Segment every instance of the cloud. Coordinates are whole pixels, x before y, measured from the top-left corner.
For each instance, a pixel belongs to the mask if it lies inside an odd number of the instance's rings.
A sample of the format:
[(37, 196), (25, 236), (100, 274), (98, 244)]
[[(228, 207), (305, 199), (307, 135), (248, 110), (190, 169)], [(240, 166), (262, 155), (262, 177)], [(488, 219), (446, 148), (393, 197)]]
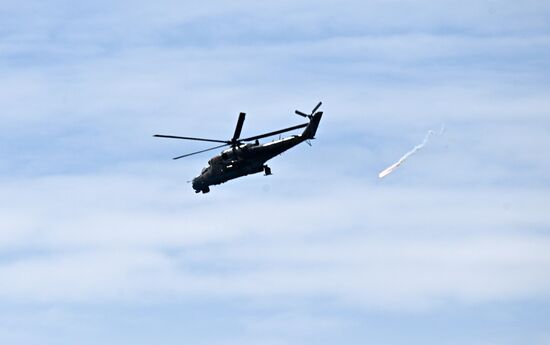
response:
[[(548, 6), (538, 1), (440, 2), (343, 1), (337, 4), (288, 1), (263, 3), (249, 1), (188, 3), (176, 1), (77, 4), (57, 1), (6, 3), (0, 16), (0, 126), (4, 129), (0, 142), (0, 303), (3, 309), (0, 340), (9, 343), (72, 343), (76, 339), (93, 342), (173, 343), (182, 339), (196, 343), (295, 343), (330, 342), (430, 343), (427, 334), (447, 344), (535, 341), (543, 326), (531, 320), (546, 319), (529, 301), (545, 305), (550, 290), (547, 228), (548, 164), (540, 155), (548, 145), (548, 50)], [(325, 115), (313, 147), (299, 147), (272, 161), (274, 176), (239, 179), (213, 189), (209, 195), (195, 195), (186, 182), (198, 172), (208, 156), (172, 163), (170, 157), (203, 148), (190, 143), (153, 140), (154, 133), (223, 137), (231, 135), (238, 111), (248, 112), (244, 132), (251, 135), (302, 121), (291, 114), (295, 108), (307, 111), (321, 99)], [(375, 174), (419, 141), (427, 130), (445, 123), (448, 131), (381, 183)], [(521, 319), (516, 309), (542, 317)], [(502, 330), (502, 340), (487, 331)], [(66, 334), (52, 334), (52, 329), (66, 329)]]
[[(331, 186), (330, 197), (299, 195), (289, 197), (275, 191), (270, 195), (246, 192), (228, 184), (207, 199), (197, 199), (186, 189), (177, 188), (169, 180), (106, 175), (100, 178), (94, 176), (41, 178), (34, 181), (25, 180), (26, 190), (16, 185), (4, 186), (2, 246), (5, 258), (0, 269), (5, 280), (0, 292), (7, 299), (21, 301), (68, 302), (163, 300), (167, 298), (187, 299), (193, 296), (251, 299), (316, 296), (329, 296), (341, 302), (385, 309), (429, 308), (454, 300), (472, 303), (546, 296), (550, 283), (545, 276), (550, 264), (545, 235), (533, 230), (550, 225), (542, 209), (546, 193), (533, 191), (487, 189), (482, 198), (475, 189), (459, 192), (352, 185)], [(231, 201), (244, 194), (249, 195), (237, 204)], [(37, 255), (18, 254), (36, 250)], [(254, 186), (254, 177), (247, 181)]]

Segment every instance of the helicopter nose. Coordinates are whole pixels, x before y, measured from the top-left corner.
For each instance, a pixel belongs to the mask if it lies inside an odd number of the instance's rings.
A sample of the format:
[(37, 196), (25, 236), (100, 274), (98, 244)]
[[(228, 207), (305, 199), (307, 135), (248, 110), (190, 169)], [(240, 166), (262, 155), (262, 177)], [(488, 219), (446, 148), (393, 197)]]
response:
[(197, 190), (201, 190), (203, 186), (203, 183), (201, 178), (199, 177), (197, 177), (192, 180), (192, 185), (193, 189)]

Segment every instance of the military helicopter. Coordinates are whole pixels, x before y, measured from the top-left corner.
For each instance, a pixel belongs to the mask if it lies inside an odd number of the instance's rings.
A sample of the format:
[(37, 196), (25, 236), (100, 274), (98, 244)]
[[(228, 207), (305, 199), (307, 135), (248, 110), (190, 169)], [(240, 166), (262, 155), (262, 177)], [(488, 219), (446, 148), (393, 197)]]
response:
[[(314, 138), (323, 112), (317, 111), (323, 103), (319, 102), (309, 115), (297, 110), (296, 114), (309, 119), (308, 123), (298, 125), (250, 137), (240, 138), (246, 114), (242, 112), (239, 115), (236, 127), (232, 138), (228, 140), (221, 140), (156, 134), (154, 137), (222, 143), (221, 145), (172, 158), (175, 160), (227, 146), (230, 147), (209, 160), (208, 165), (202, 169), (201, 174), (192, 180), (192, 186), (196, 193), (208, 193), (211, 185), (217, 185), (236, 178), (264, 171), (265, 176), (271, 175), (271, 168), (265, 164), (270, 159), (303, 142)], [(305, 128), (301, 134), (291, 136), (263, 144), (258, 143), (261, 139), (301, 128)]]

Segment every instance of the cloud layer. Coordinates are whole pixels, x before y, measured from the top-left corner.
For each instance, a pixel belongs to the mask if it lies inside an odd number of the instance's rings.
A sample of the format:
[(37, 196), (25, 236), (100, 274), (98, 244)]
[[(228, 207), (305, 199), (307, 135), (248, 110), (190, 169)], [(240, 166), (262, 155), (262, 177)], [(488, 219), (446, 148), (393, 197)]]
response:
[[(0, 127), (4, 130), (0, 140), (0, 342), (7, 343), (126, 343), (285, 344), (322, 343), (437, 344), (547, 344), (549, 337), (544, 324), (549, 309), (548, 198), (548, 116), (549, 6), (539, 1), (438, 2), (422, 1), (312, 3), (307, 1), (189, 3), (164, 0), (156, 3), (97, 1), (86, 5), (55, 0), (4, 4), (0, 16)], [(175, 163), (168, 158), (204, 147), (190, 143), (153, 140), (153, 133), (207, 136), (224, 139), (231, 134), (239, 111), (248, 113), (243, 133), (252, 134), (301, 122), (292, 111), (310, 109), (321, 99), (325, 115), (313, 147), (299, 147), (272, 161), (274, 177), (253, 176), (216, 187), (210, 195), (195, 195), (186, 181), (198, 173), (208, 156)], [(445, 123), (447, 131), (382, 182), (376, 174), (421, 140), (427, 130)]]

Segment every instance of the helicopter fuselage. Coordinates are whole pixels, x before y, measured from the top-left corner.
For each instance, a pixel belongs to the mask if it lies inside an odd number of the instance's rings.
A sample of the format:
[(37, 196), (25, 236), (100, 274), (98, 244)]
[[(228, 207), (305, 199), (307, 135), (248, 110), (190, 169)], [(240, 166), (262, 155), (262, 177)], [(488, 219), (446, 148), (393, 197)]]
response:
[(255, 143), (244, 144), (224, 151), (220, 154), (212, 158), (208, 162), (208, 166), (203, 169), (200, 175), (193, 179), (192, 184), (194, 190), (198, 193), (200, 192), (207, 193), (210, 185), (217, 185), (236, 178), (264, 171), (265, 175), (271, 175), (271, 170), (265, 163), (272, 158), (299, 144), (308, 139), (301, 135), (295, 135), (289, 137), (263, 144)]

